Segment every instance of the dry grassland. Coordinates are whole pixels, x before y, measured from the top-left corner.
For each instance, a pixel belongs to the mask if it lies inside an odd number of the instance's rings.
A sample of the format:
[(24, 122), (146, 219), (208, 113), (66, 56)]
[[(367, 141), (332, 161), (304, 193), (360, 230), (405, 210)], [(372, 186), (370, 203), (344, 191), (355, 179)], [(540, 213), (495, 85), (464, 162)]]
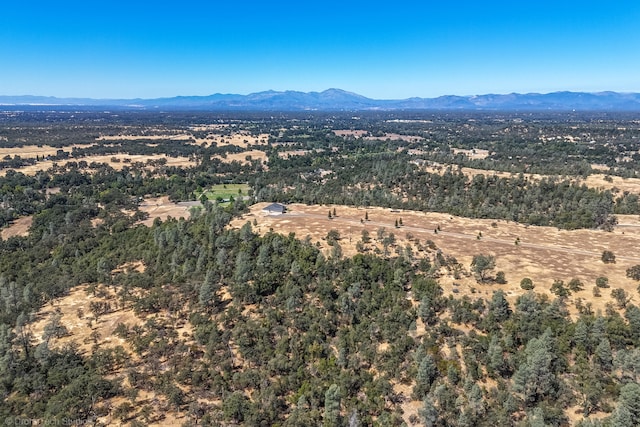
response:
[(247, 132), (240, 132), (229, 135), (210, 135), (211, 141), (216, 143), (217, 146), (223, 146), (232, 145), (244, 148), (246, 148), (250, 145), (266, 145), (269, 138), (269, 134), (261, 134), (256, 137)]
[(214, 133), (209, 134), (204, 138), (200, 138), (190, 137), (187, 143), (207, 147), (214, 145), (218, 147), (229, 146), (236, 146), (247, 149), (251, 145), (267, 145), (269, 138), (269, 134), (261, 134), (256, 136), (244, 131), (226, 135)]
[(363, 138), (369, 140), (401, 140), (409, 142), (415, 142), (419, 141), (423, 139), (423, 137), (415, 135), (404, 135), (393, 133), (386, 133), (382, 136), (371, 136), (369, 132), (365, 130), (333, 130), (334, 134), (337, 136), (346, 137)]
[(250, 157), (251, 160), (260, 160), (263, 162), (267, 162), (267, 156), (265, 152), (257, 150), (251, 150), (238, 153), (232, 153), (228, 154), (224, 157), (216, 156), (218, 158), (223, 162), (229, 162), (237, 161), (243, 164), (247, 164), (251, 162), (246, 158)]
[[(30, 325), (30, 330), (38, 343), (43, 341), (44, 326), (50, 322), (53, 316), (60, 316), (60, 322), (69, 330), (65, 336), (49, 340), (50, 347), (59, 348), (73, 343), (86, 355), (90, 355), (95, 347), (108, 348), (122, 347), (127, 357), (126, 365), (134, 368), (141, 362), (128, 343), (114, 334), (116, 327), (121, 323), (129, 327), (142, 326), (147, 319), (138, 317), (130, 307), (122, 308), (119, 304), (119, 300), (112, 290), (100, 284), (93, 293), (86, 284), (72, 289), (68, 295), (52, 301), (35, 315), (35, 320)], [(180, 425), (188, 419), (186, 412), (177, 412), (170, 409), (165, 397), (152, 391), (138, 390), (135, 408), (130, 415), (134, 416), (143, 405), (149, 405), (153, 412), (147, 425), (159, 426), (172, 425)], [(111, 408), (108, 415), (98, 419), (107, 425), (120, 425), (120, 420), (113, 417), (111, 410), (129, 399), (121, 395), (99, 403), (100, 406)], [(91, 311), (92, 302), (107, 303), (112, 307), (110, 311), (95, 318)], [(178, 336), (185, 337), (191, 343), (192, 331), (189, 322), (183, 322), (184, 324), (176, 329)], [(116, 273), (128, 269), (143, 271), (145, 266), (140, 262), (122, 266), (112, 272)], [(107, 378), (124, 377), (123, 385), (126, 390), (131, 387), (122, 368)], [(155, 316), (158, 321), (162, 321), (167, 317), (163, 312)]]
[[(640, 194), (640, 178), (624, 178), (616, 176), (608, 176), (604, 174), (591, 174), (586, 179), (577, 177), (559, 177), (569, 179), (579, 185), (585, 185), (590, 188), (605, 190), (612, 190), (627, 191), (631, 193)], [(477, 175), (494, 176), (505, 178), (512, 178), (520, 175), (516, 173), (504, 172), (489, 170), (463, 167), (459, 169), (463, 174), (472, 178)], [(449, 167), (447, 165), (430, 162), (429, 165), (424, 167), (425, 171), (432, 173), (443, 173)], [(537, 181), (547, 178), (551, 178), (555, 176), (524, 173), (523, 176), (529, 179)], [(458, 170), (457, 166), (452, 166), (452, 170)]]
[(164, 135), (103, 135), (96, 138), (97, 141), (124, 141), (147, 140), (164, 140), (187, 141), (195, 139), (189, 134), (166, 134)]
[[(39, 310), (31, 327), (32, 332), (37, 341), (41, 342), (45, 325), (50, 322), (52, 316), (58, 313), (61, 317), (61, 323), (67, 328), (68, 332), (66, 336), (52, 340), (49, 345), (54, 348), (59, 348), (72, 342), (76, 343), (83, 352), (90, 354), (95, 341), (102, 347), (114, 348), (120, 346), (130, 351), (128, 344), (122, 339), (114, 335), (114, 330), (120, 322), (131, 327), (142, 322), (130, 308), (125, 309), (119, 308), (119, 301), (112, 291), (100, 285), (96, 294), (89, 292), (88, 285), (82, 285), (72, 289), (67, 296), (53, 300)], [(114, 309), (108, 313), (99, 316), (97, 321), (91, 311), (91, 302), (108, 302)]]
[(459, 154), (463, 154), (467, 156), (468, 158), (473, 159), (484, 159), (488, 157), (489, 156), (489, 152), (488, 150), (480, 149), (472, 149), (474, 150), (467, 149), (463, 149), (453, 148), (452, 150), (454, 155)]
[(57, 151), (61, 149), (70, 154), (74, 148), (87, 148), (96, 144), (89, 144), (83, 145), (75, 144), (59, 148), (46, 145), (38, 146), (33, 145), (18, 147), (4, 148), (0, 148), (0, 158), (4, 157), (8, 155), (13, 156), (20, 156), (22, 159), (39, 157), (56, 155)]
[(372, 140), (383, 140), (381, 141), (390, 140), (400, 140), (408, 142), (416, 142), (421, 141), (424, 137), (413, 135), (404, 135), (393, 133), (387, 133), (382, 136), (378, 137), (374, 136), (367, 136), (363, 139)]
[[(149, 160), (153, 161), (163, 159), (167, 160), (165, 166), (187, 167), (196, 165), (194, 160), (184, 157), (172, 157), (164, 155), (139, 155), (115, 154), (113, 155), (98, 155), (88, 156), (63, 160), (46, 160), (40, 161), (35, 164), (13, 169), (14, 170), (30, 176), (36, 175), (40, 171), (45, 171), (51, 168), (55, 165), (65, 165), (70, 162), (77, 162), (84, 161), (88, 164), (94, 163), (105, 163), (117, 170), (121, 170), (125, 167), (137, 162), (145, 163)], [(8, 169), (0, 170), (0, 175), (4, 176)], [(145, 169), (152, 170), (156, 168), (150, 166), (145, 166)], [(113, 159), (119, 160), (114, 163)]]
[[(310, 206), (295, 204), (288, 206), (289, 212), (283, 215), (265, 215), (261, 211), (265, 203), (252, 206), (250, 213), (232, 222), (232, 227), (240, 227), (247, 221), (257, 220), (256, 232), (264, 234), (271, 230), (285, 234), (292, 232), (299, 238), (309, 236), (328, 255), (332, 251), (325, 239), (330, 229), (338, 230), (341, 237), (339, 243), (345, 256), (356, 255), (356, 244), (361, 238), (362, 231), (367, 229), (372, 240), (371, 249), (375, 246), (382, 251), (382, 245), (376, 242), (378, 230), (383, 227), (396, 236), (396, 248), (403, 248), (409, 243), (416, 259), (427, 255), (433, 260), (434, 251), (420, 251), (415, 241), (425, 248), (429, 239), (446, 255), (454, 257), (463, 266), (462, 276), (457, 279), (443, 268), (440, 282), (446, 293), (488, 298), (494, 290), (503, 289), (512, 303), (523, 291), (519, 285), (522, 278), (530, 277), (536, 286), (535, 291), (553, 297), (549, 290), (554, 280), (563, 280), (565, 284), (575, 277), (583, 281), (585, 289), (572, 295), (568, 300), (572, 314), (577, 313), (574, 305), (577, 299), (592, 303), (594, 310), (604, 310), (607, 302), (613, 301), (610, 295), (612, 288), (623, 288), (638, 303), (637, 290), (638, 283), (626, 277), (626, 269), (640, 263), (640, 255), (635, 251), (640, 245), (640, 222), (636, 216), (620, 216), (620, 225), (612, 232), (589, 230), (566, 231), (550, 227), (535, 227), (499, 220), (468, 219), (445, 214), (408, 211), (393, 211), (381, 208), (358, 208), (343, 206)], [(469, 272), (472, 257), (477, 254), (487, 254), (496, 256), (496, 271), (505, 271), (507, 284), (479, 284)], [(602, 297), (593, 297), (592, 290), (599, 276), (608, 277), (611, 289), (601, 289)], [(600, 260), (603, 250), (611, 250), (617, 257), (617, 263), (605, 264)], [(327, 214), (335, 208), (338, 216), (330, 219)], [(401, 219), (403, 225), (396, 229), (395, 221)], [(369, 221), (363, 221), (365, 212), (368, 212)], [(391, 255), (395, 255), (395, 248), (391, 248)]]
[(27, 216), (16, 219), (9, 227), (4, 228), (0, 231), (0, 235), (3, 240), (5, 240), (11, 237), (22, 236), (27, 236), (33, 220), (33, 216)]
[(168, 217), (177, 218), (189, 218), (190, 214), (189, 212), (190, 206), (177, 204), (170, 201), (167, 195), (162, 197), (146, 199), (139, 205), (139, 210), (148, 214), (150, 217), (138, 223), (151, 227), (155, 219), (159, 218), (164, 222)]

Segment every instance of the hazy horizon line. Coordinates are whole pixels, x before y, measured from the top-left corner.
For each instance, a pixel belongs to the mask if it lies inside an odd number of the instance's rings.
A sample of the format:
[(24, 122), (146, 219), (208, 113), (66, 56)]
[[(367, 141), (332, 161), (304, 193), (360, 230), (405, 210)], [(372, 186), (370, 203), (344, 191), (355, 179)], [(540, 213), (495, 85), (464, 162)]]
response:
[(116, 96), (112, 97), (77, 95), (53, 95), (27, 94), (13, 95), (0, 93), (0, 97), (33, 97), (46, 98), (69, 99), (112, 100), (142, 100), (167, 99), (181, 97), (206, 97), (218, 95), (231, 95), (246, 96), (264, 93), (285, 93), (289, 92), (310, 94), (315, 93), (319, 94), (330, 91), (339, 91), (363, 97), (374, 100), (402, 100), (415, 98), (428, 99), (434, 99), (451, 96), (464, 98), (494, 95), (498, 96), (515, 95), (546, 95), (558, 93), (579, 93), (594, 94), (594, 95), (607, 93), (626, 94), (635, 94), (640, 93), (640, 91), (628, 90), (598, 90), (594, 91), (588, 90), (564, 90), (542, 91), (525, 91), (491, 92), (468, 94), (447, 93), (433, 96), (426, 96), (414, 95), (406, 97), (395, 97), (381, 98), (369, 96), (350, 90), (335, 87), (331, 87), (320, 91), (316, 90), (308, 90), (286, 89), (282, 90), (268, 89), (246, 93), (230, 92), (216, 92), (204, 94), (186, 94), (166, 95), (147, 97), (136, 96), (132, 97), (120, 97)]

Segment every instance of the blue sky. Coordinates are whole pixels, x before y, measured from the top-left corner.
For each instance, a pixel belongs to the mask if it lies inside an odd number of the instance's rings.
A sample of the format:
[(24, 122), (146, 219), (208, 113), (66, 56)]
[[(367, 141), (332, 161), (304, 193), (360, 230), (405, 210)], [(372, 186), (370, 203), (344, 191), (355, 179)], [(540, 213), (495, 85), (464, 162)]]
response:
[(146, 2), (113, 0), (107, 1), (45, 1), (5, 2), (0, 13), (0, 95), (36, 95), (105, 98), (145, 98), (222, 93), (248, 93), (266, 90), (321, 91), (328, 88), (340, 88), (378, 99), (399, 99), (413, 96), (432, 97), (448, 94), (465, 95), (508, 92), (603, 91), (640, 92), (640, 2), (634, 1), (454, 1), (399, 1), (395, 2), (314, 0), (296, 2), (258, 1), (219, 2), (215, 1)]

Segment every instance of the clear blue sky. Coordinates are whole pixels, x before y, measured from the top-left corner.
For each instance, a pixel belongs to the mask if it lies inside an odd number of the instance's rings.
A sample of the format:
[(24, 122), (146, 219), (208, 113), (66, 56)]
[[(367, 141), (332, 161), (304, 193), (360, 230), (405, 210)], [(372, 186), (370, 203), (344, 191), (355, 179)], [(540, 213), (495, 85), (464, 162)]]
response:
[(574, 91), (640, 91), (640, 1), (615, 1), (514, 0), (510, 1), (334, 1), (191, 1), (153, 2), (111, 0), (53, 1), (4, 1), (0, 13), (0, 95), (37, 95), (106, 98), (144, 98), (221, 93), (248, 93), (272, 89), (310, 91), (339, 88), (377, 99), (398, 99), (412, 96), (431, 97), (447, 94), (468, 95), (488, 93)]

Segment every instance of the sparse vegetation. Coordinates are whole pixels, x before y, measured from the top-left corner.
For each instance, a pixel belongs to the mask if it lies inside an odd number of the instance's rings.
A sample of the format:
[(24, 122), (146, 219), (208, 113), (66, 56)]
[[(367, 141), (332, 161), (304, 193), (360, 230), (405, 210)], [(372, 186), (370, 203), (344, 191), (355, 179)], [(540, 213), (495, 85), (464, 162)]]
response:
[(534, 285), (532, 280), (530, 278), (526, 277), (522, 279), (520, 283), (520, 287), (524, 290), (530, 290), (534, 289)]
[(609, 281), (607, 277), (601, 276), (596, 279), (596, 286), (599, 288), (609, 288)]
[(606, 250), (602, 252), (601, 260), (605, 263), (615, 263), (616, 258), (613, 252), (611, 251)]

